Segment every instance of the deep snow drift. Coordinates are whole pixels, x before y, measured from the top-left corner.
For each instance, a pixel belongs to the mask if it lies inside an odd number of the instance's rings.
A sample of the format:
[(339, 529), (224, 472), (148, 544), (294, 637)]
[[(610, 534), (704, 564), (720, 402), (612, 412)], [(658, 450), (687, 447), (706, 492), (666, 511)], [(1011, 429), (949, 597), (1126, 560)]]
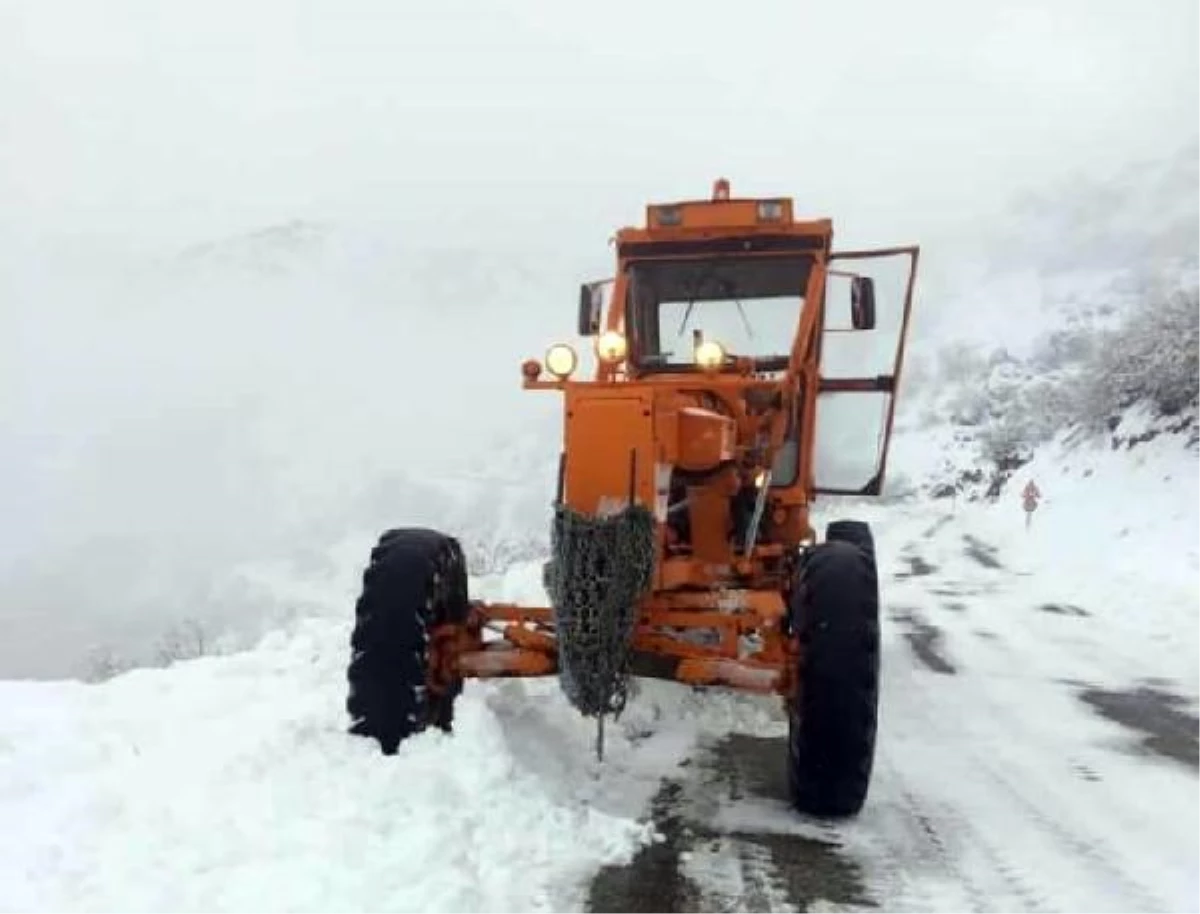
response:
[(550, 681), (475, 684), (458, 704), (455, 735), (429, 734), (405, 744), (396, 758), (383, 759), (371, 743), (346, 736), (343, 707), (346, 624), (312, 620), (244, 655), (190, 661), (169, 670), (132, 671), (103, 685), (4, 683), (0, 723), (0, 809), (6, 824), (0, 849), (0, 908), (7, 910), (550, 910), (576, 906), (591, 874), (602, 864), (625, 862), (651, 834), (640, 818), (661, 777), (683, 758), (700, 728), (726, 728), (768, 718), (762, 702), (731, 695), (710, 703), (673, 687), (650, 684), (610, 734), (602, 771), (591, 756), (592, 728), (576, 718)]

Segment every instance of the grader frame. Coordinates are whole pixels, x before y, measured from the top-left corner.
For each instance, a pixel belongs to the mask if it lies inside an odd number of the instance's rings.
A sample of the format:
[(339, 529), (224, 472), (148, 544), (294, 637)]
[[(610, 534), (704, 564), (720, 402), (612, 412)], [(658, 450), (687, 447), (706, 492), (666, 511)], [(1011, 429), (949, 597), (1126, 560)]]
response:
[[(596, 370), (591, 380), (574, 379), (575, 352), (551, 348), (545, 364), (531, 359), (522, 364), (523, 385), (527, 390), (560, 392), (564, 399), (564, 447), (557, 499), (577, 511), (595, 513), (628, 500), (653, 508), (657, 522), (654, 581), (640, 603), (632, 645), (632, 672), (639, 675), (795, 698), (801, 647), (788, 622), (790, 598), (803, 550), (816, 542), (808, 510), (817, 493), (877, 495), (881, 490), (894, 414), (894, 394), (901, 373), (919, 248), (911, 246), (833, 253), (831, 220), (793, 220), (791, 199), (732, 199), (727, 181), (717, 181), (711, 199), (647, 206), (645, 228), (623, 228), (616, 234), (617, 264), (613, 280), (582, 288), (578, 330), (596, 341)], [(802, 263), (803, 285), (797, 289), (797, 325), (784, 353), (766, 359), (722, 352), (715, 365), (669, 366), (655, 360), (635, 286), (639, 265), (660, 263), (779, 265)], [(428, 687), (435, 694), (460, 687), (462, 679), (553, 675), (557, 668), (554, 608), (472, 601), (465, 621), (439, 625), (430, 633)], [(852, 278), (853, 333), (874, 329), (875, 291), (870, 280), (835, 264), (898, 256), (910, 259), (891, 371), (867, 376), (822, 377), (822, 337), (827, 331), (827, 281), (836, 274)], [(817, 413), (822, 395), (860, 392), (889, 395), (877, 468), (864, 485), (849, 489), (818, 486), (814, 457)], [(689, 541), (682, 544), (667, 514), (683, 510), (688, 517)], [(754, 509), (739, 528), (731, 508), (738, 500)], [(791, 462), (791, 478), (776, 479), (776, 465), (785, 451)], [(602, 314), (601, 289), (612, 289), (607, 310)], [(670, 500), (679, 488), (686, 492), (683, 508)]]

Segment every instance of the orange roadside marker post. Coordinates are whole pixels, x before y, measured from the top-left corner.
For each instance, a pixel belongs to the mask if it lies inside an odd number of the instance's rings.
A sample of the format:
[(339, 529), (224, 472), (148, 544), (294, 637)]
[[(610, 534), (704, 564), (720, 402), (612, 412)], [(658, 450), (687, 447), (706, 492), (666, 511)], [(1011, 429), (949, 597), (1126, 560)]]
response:
[(1025, 513), (1026, 521), (1025, 525), (1027, 530), (1030, 528), (1033, 515), (1038, 506), (1038, 502), (1041, 497), (1040, 491), (1033, 480), (1031, 478), (1022, 492), (1023, 506)]

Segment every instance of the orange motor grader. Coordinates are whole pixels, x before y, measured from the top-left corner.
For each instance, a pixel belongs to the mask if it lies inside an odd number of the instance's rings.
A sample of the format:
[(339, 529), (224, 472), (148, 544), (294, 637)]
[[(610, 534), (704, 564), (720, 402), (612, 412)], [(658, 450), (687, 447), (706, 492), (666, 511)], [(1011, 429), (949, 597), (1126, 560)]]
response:
[(594, 373), (584, 380), (577, 348), (559, 343), (521, 366), (524, 387), (563, 395), (564, 432), (545, 581), (548, 606), (491, 604), (470, 599), (463, 551), (454, 536), (418, 527), (388, 530), (373, 549), (357, 603), (348, 672), (350, 731), (377, 740), (384, 754), (431, 725), (450, 731), (455, 700), (468, 678), (557, 675), (565, 695), (581, 713), (598, 719), (621, 712), (630, 675), (780, 695), (789, 719), (788, 764), (794, 805), (806, 814), (854, 815), (865, 802), (874, 758), (879, 678), (879, 593), (872, 531), (860, 520), (832, 520), (819, 541), (809, 518), (816, 495), (880, 495), (912, 299), (918, 247), (833, 252), (831, 221), (794, 219), (791, 198), (733, 198), (723, 178), (708, 199), (647, 206), (645, 226), (617, 232), (615, 276), (581, 287), (577, 333), (592, 342)]

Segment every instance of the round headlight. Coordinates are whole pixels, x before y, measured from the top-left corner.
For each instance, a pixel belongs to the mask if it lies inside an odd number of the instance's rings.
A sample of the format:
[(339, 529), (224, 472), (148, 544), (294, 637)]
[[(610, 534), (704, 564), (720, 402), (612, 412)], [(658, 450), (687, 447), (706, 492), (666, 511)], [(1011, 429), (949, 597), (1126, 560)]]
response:
[(597, 340), (596, 347), (597, 354), (603, 361), (615, 363), (625, 358), (627, 350), (627, 343), (624, 335), (617, 331), (609, 330), (600, 335)]
[(694, 358), (697, 365), (702, 368), (707, 369), (719, 368), (725, 361), (725, 351), (720, 344), (712, 340), (705, 340), (698, 345), (694, 352)]
[(577, 355), (572, 347), (563, 343), (558, 343), (548, 349), (545, 356), (545, 365), (548, 371), (560, 379), (565, 379), (571, 375), (578, 363)]

